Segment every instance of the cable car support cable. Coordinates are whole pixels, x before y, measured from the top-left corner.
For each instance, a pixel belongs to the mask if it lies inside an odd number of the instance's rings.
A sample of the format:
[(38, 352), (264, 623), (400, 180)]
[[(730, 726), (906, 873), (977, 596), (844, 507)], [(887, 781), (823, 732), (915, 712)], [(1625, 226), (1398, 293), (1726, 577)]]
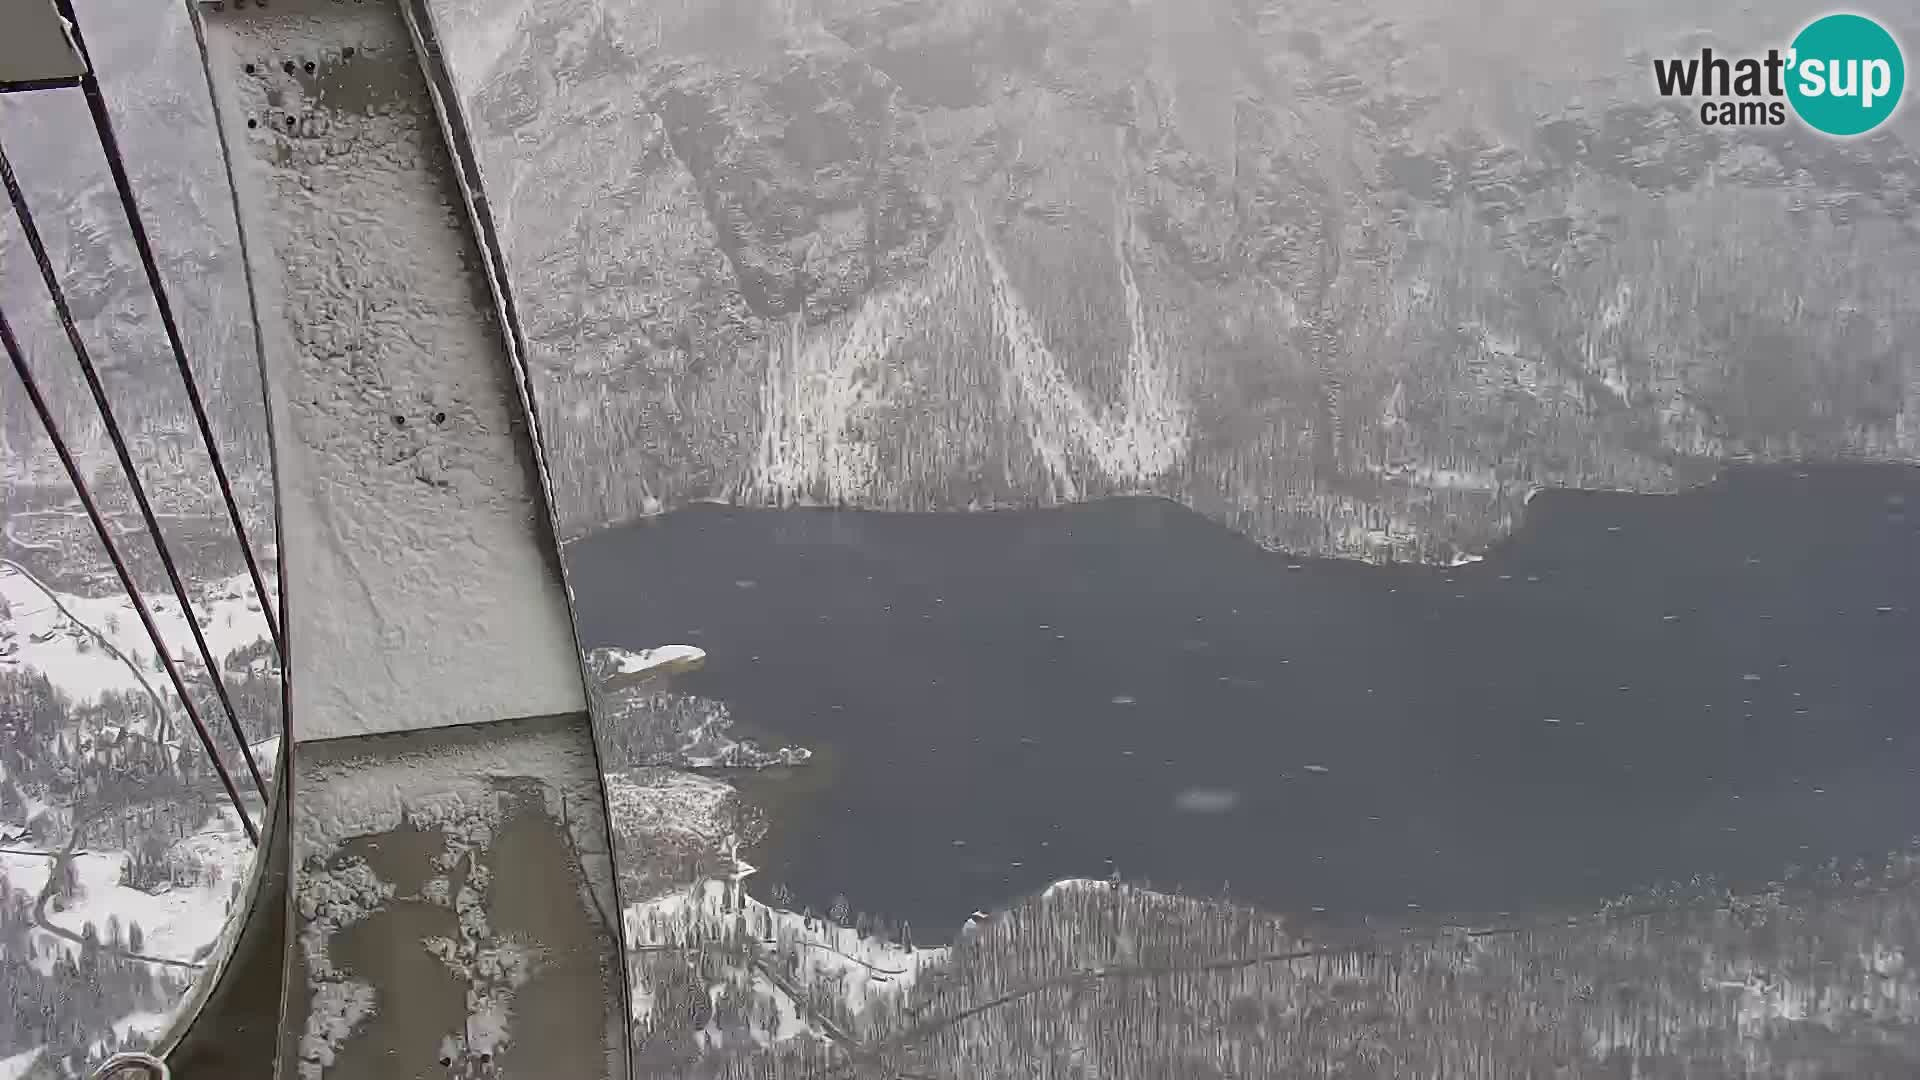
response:
[(122, 206), (182, 382), (253, 587), (267, 621), (273, 645), (284, 665), (285, 650), (281, 630), (242, 516), (186, 352), (185, 345), (140, 212), (103, 93), (93, 69), (78, 19), (70, 0), (55, 0), (56, 7), (67, 23), (70, 39), (88, 71), (79, 81)]
[[(229, 722), (256, 789), (264, 801), (269, 799), (267, 788), (217, 662), (200, 626), (191, 598), (170, 550), (133, 461), (126, 439), (113, 413), (107, 394), (75, 321), (44, 242), (4, 147), (0, 144), (0, 176), (69, 342), (91, 393), (145, 525), (149, 532), (213, 687), (228, 716)], [(24, 381), (29, 375), (15, 342), (8, 345)], [(182, 685), (177, 687), (197, 726), (201, 723)], [(169, 655), (163, 639), (156, 636), (155, 645), (163, 658)], [(91, 501), (81, 486), (82, 479), (76, 472), (74, 481), (84, 500)], [(104, 541), (109, 538), (103, 518), (96, 523)], [(207, 752), (215, 755), (215, 765), (225, 771), (210, 741)], [(141, 607), (150, 634), (159, 633)], [(124, 579), (130, 591), (134, 588), (130, 575)], [(51, 413), (45, 417), (51, 431)], [(237, 793), (233, 793), (239, 811)]]
[(157, 654), (251, 842), (257, 847), (259, 840), (257, 830), (241, 802), (237, 788), (187, 690), (185, 678), (169, 652), (145, 600), (105, 520), (90, 493), (84, 475), (56, 425), (56, 421), (4, 313), (0, 309), (0, 337), (11, 362), (119, 578), (154, 646)]

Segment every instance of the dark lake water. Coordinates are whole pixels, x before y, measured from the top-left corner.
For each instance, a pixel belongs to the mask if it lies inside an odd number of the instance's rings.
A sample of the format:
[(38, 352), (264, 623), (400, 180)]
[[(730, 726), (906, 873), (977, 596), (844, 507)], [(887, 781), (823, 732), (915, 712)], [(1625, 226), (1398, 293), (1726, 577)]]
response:
[(754, 856), (761, 896), (777, 881), (822, 910), (834, 895), (936, 935), (987, 908), (1066, 876), (1122, 876), (1336, 916), (1560, 909), (1703, 873), (1758, 883), (1796, 862), (1884, 855), (1920, 832), (1920, 469), (1839, 466), (1735, 471), (1713, 486), (1671, 497), (1555, 492), (1534, 499), (1523, 528), (1482, 562), (1449, 570), (1312, 561), (1269, 552), (1170, 502), (1134, 498), (1048, 511), (939, 515), (697, 508), (594, 536), (567, 548), (584, 647), (696, 643), (710, 659), (682, 688), (727, 702), (749, 732), (824, 752), (811, 778), (754, 784), (775, 810), (775, 830)]

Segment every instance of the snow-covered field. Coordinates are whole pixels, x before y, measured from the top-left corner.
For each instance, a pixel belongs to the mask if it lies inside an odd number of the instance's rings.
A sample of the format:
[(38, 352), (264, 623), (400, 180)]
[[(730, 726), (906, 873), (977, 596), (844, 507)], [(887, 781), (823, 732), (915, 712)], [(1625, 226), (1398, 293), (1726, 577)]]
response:
[[(230, 807), (184, 837), (171, 840), (162, 857), (173, 881), (139, 889), (124, 883), (132, 852), (82, 844), (72, 858), (72, 880), (66, 895), (50, 898), (27, 937), (33, 969), (50, 977), (62, 955), (77, 956), (89, 926), (104, 942), (178, 972), (194, 970), (214, 952), (251, 868), (254, 850)], [(173, 731), (183, 731), (178, 702), (134, 607), (124, 595), (86, 596), (52, 590), (15, 563), (0, 562), (0, 671), (40, 674), (76, 705), (96, 702), (109, 692), (157, 696), (176, 719)], [(0, 806), (1, 870), (7, 890), (38, 899), (56, 870), (60, 836), (71, 827), (72, 811), (47, 790), (23, 790), (21, 805)], [(267, 638), (268, 626), (245, 577), (235, 577), (198, 589), (193, 599), (215, 661)], [(156, 623), (171, 652), (191, 670), (198, 668), (197, 648), (178, 602), (164, 593), (147, 594)], [(159, 1037), (173, 1020), (171, 1011), (132, 1013), (112, 1025), (119, 1045), (140, 1045)], [(26, 1075), (41, 1053), (36, 1048), (0, 1058), (0, 1080)], [(75, 730), (61, 737), (84, 752), (111, 732)], [(269, 765), (278, 742), (269, 739), (255, 748)], [(135, 924), (141, 931), (137, 949), (129, 938)], [(179, 822), (162, 813), (160, 829)], [(103, 1032), (94, 1057), (107, 1050)]]
[[(164, 674), (157, 670), (154, 648), (131, 602), (123, 594), (89, 597), (51, 591), (12, 562), (0, 560), (0, 600), (11, 615), (0, 622), (0, 665), (40, 672), (77, 702), (96, 700), (109, 691), (144, 693), (143, 682), (171, 702), (174, 698)], [(213, 583), (193, 597), (202, 622), (202, 630), (217, 663), (232, 651), (252, 645), (268, 636), (268, 625), (244, 575)], [(175, 658), (197, 657), (197, 648), (179, 604), (168, 594), (146, 594), (156, 624)], [(105, 637), (133, 666), (99, 645), (93, 634)]]
[(0, 1059), (0, 1080), (20, 1080), (40, 1059), (43, 1050), (35, 1048)]
[[(123, 929), (137, 923), (145, 935), (139, 954), (157, 959), (198, 962), (223, 931), (234, 883), (244, 881), (253, 852), (233, 812), (222, 813), (219, 825), (176, 842), (171, 853), (199, 868), (204, 877), (200, 882), (149, 892), (121, 884), (128, 854), (120, 851), (89, 851), (73, 856), (79, 890), (59, 910), (49, 905), (46, 918), (55, 926), (81, 936), (90, 923), (105, 939), (109, 919), (117, 919)], [(45, 856), (0, 853), (0, 868), (10, 888), (36, 896), (44, 888), (53, 860)], [(55, 960), (62, 952), (77, 956), (81, 945), (38, 926), (31, 931), (36, 969), (51, 975)]]

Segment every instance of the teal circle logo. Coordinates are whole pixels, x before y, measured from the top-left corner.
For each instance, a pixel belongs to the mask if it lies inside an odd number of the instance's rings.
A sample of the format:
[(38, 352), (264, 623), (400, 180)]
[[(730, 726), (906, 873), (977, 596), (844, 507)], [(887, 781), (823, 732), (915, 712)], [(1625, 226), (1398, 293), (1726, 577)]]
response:
[(1788, 97), (1796, 113), (1813, 129), (1834, 136), (1855, 136), (1872, 130), (1887, 120), (1897, 108), (1904, 91), (1904, 61), (1897, 42), (1889, 32), (1874, 20), (1855, 14), (1831, 14), (1809, 23), (1793, 40), (1789, 57)]

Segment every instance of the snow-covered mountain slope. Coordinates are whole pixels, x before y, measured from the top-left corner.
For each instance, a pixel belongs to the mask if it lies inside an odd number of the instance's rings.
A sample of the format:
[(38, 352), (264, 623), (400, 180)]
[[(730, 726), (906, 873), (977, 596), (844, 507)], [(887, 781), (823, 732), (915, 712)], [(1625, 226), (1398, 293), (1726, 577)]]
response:
[[(1905, 344), (1920, 335), (1916, 120), (1906, 115), (1868, 144), (1798, 139), (1775, 129), (1712, 129), (1646, 90), (1646, 61), (1700, 35), (1691, 14), (1651, 2), (1574, 13), (1514, 12), (1492, 33), (1478, 9), (1428, 0), (1301, 4), (1081, 3), (750, 0), (726, 7), (447, 0), (474, 39), (452, 46), (528, 331), (563, 530), (571, 535), (704, 499), (937, 511), (1049, 503), (1129, 492), (1173, 496), (1275, 547), (1364, 558), (1454, 561), (1500, 535), (1539, 485), (1674, 491), (1734, 458), (1920, 459), (1920, 375)], [(1803, 10), (1771, 0), (1753, 14), (1753, 34), (1790, 34)]]

